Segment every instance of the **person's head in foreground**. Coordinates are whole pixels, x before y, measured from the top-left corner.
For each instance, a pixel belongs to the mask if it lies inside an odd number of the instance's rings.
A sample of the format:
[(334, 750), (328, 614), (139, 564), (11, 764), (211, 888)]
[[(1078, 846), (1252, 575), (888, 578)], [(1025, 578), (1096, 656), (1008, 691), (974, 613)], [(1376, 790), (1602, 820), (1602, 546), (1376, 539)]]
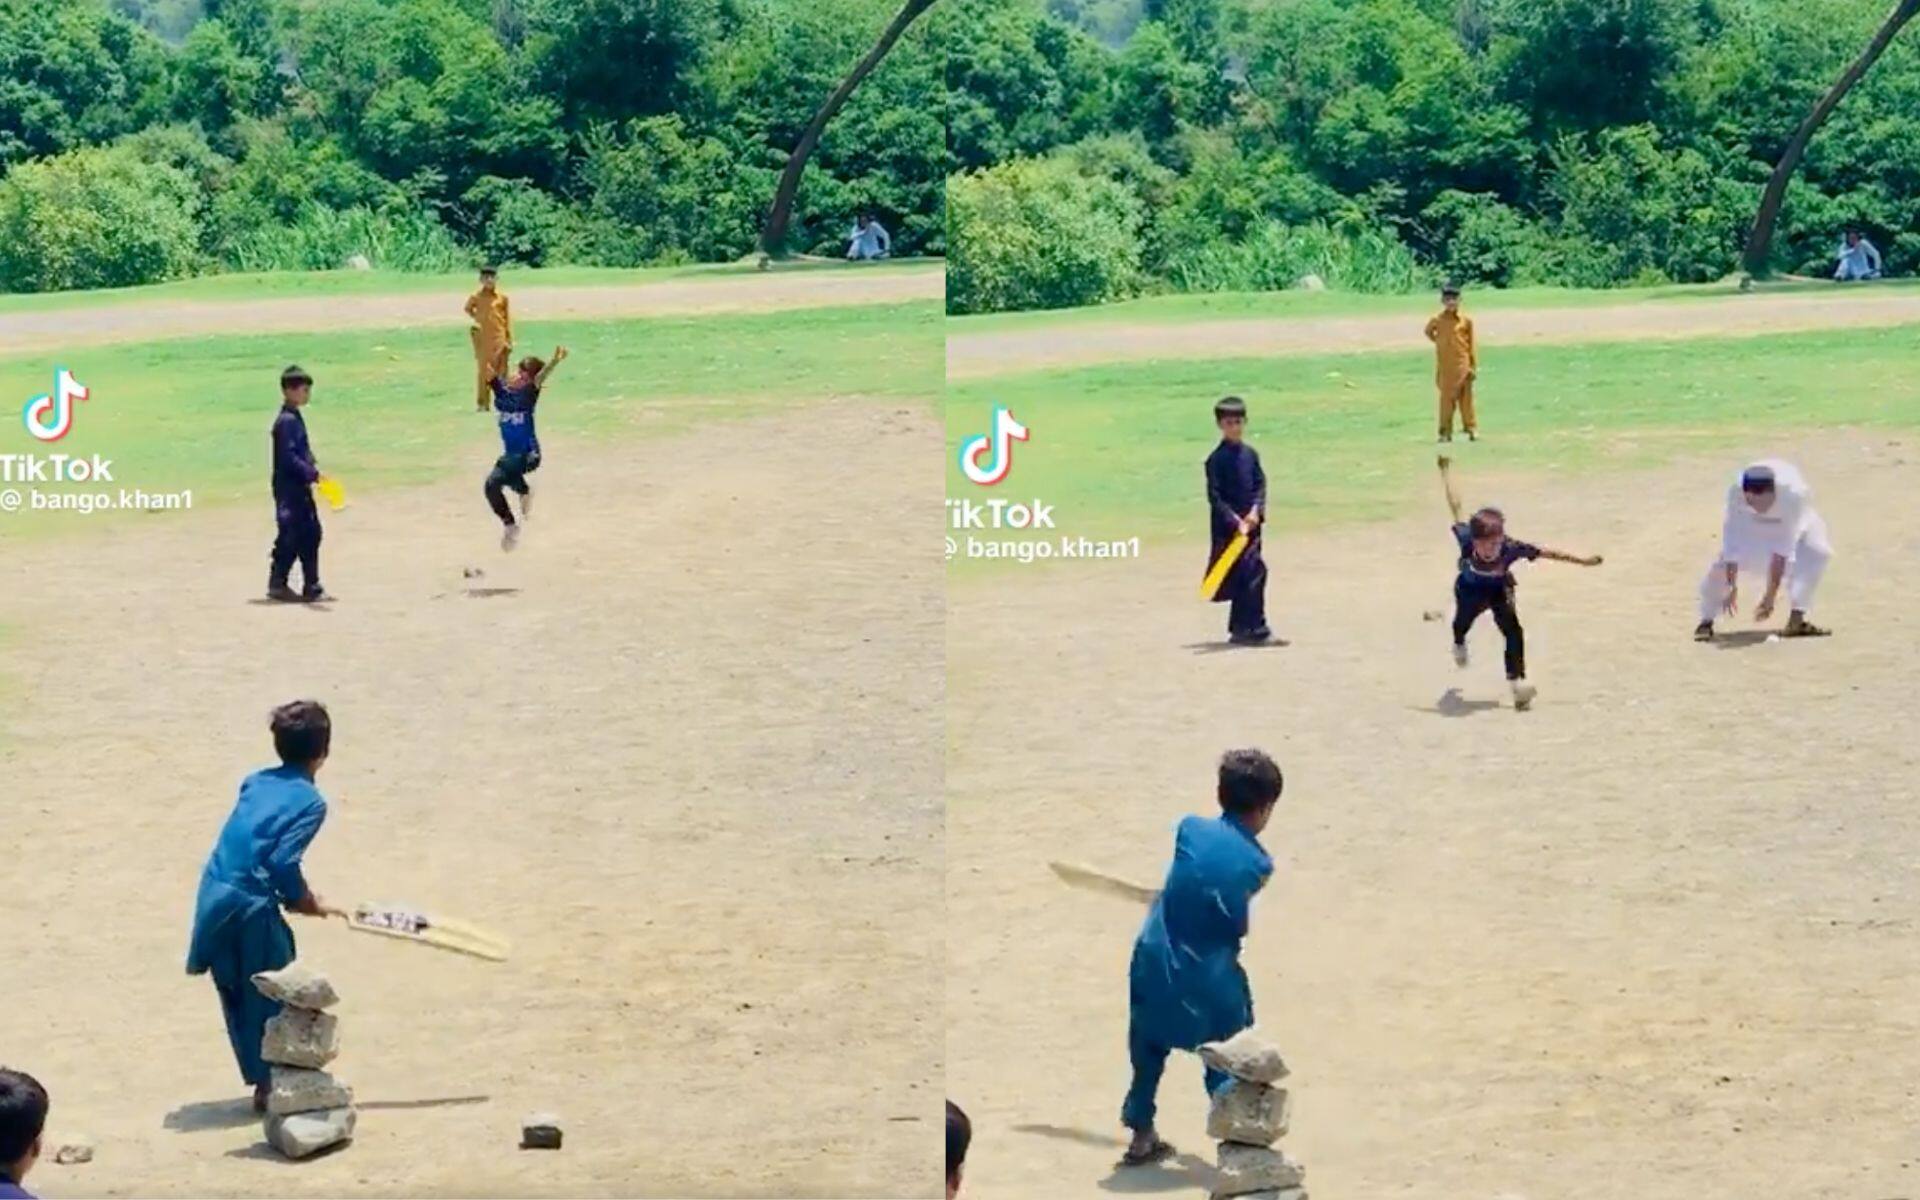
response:
[(1456, 284), (1446, 283), (1441, 290), (1441, 297), (1443, 308), (1450, 312), (1457, 311), (1460, 302), (1461, 294), (1460, 288)]
[(1765, 466), (1756, 465), (1747, 469), (1743, 474), (1741, 484), (1742, 492), (1748, 506), (1757, 513), (1765, 514), (1773, 506), (1776, 496), (1776, 478), (1772, 469)]
[(284, 765), (301, 770), (310, 778), (315, 777), (327, 759), (330, 750), (331, 724), (327, 709), (319, 701), (299, 700), (279, 706), (272, 711), (270, 721), (276, 751)]
[(49, 1098), (44, 1088), (31, 1075), (0, 1067), (0, 1183), (21, 1184), (42, 1153), (42, 1138), (49, 1106)]
[(1504, 514), (1499, 508), (1481, 508), (1472, 514), (1468, 522), (1468, 530), (1476, 556), (1484, 560), (1491, 560), (1497, 557), (1504, 543)]
[(283, 370), (280, 379), (280, 385), (284, 404), (297, 409), (310, 401), (313, 378), (298, 365), (290, 365)]
[(1280, 768), (1268, 755), (1256, 749), (1239, 749), (1226, 752), (1220, 761), (1218, 781), (1218, 801), (1222, 811), (1256, 835), (1267, 825), (1283, 789), (1283, 780)]
[(949, 1099), (946, 1103), (946, 1195), (949, 1200), (953, 1200), (959, 1193), (964, 1165), (971, 1139), (971, 1126), (969, 1117)]
[(498, 271), (496, 267), (489, 264), (481, 267), (479, 271), (479, 283), (482, 290), (491, 293), (497, 285)]
[(1238, 442), (1242, 440), (1247, 418), (1247, 408), (1245, 402), (1237, 396), (1228, 396), (1216, 403), (1213, 410), (1216, 423), (1225, 439), (1231, 442)]

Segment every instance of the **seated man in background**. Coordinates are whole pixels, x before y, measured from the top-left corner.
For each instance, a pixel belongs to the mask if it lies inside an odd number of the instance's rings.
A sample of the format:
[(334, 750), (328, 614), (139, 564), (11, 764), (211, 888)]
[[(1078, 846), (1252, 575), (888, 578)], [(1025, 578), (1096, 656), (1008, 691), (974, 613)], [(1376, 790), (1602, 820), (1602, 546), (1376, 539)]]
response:
[(1882, 272), (1882, 257), (1876, 247), (1857, 230), (1848, 230), (1840, 250), (1834, 277), (1836, 281), (1853, 281), (1879, 279)]
[(846, 256), (850, 260), (875, 260), (887, 257), (890, 253), (890, 235), (869, 212), (861, 212), (857, 218), (856, 225), (849, 235), (849, 245)]

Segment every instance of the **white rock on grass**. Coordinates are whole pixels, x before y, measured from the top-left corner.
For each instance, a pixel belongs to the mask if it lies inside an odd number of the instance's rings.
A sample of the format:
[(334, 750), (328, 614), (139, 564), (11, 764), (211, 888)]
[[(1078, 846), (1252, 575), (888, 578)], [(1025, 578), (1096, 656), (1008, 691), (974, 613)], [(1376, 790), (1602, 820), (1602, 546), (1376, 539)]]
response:
[(266, 1109), (272, 1115), (285, 1115), (339, 1108), (352, 1105), (353, 1090), (325, 1071), (275, 1066), (271, 1070), (270, 1088)]
[(1216, 1200), (1300, 1187), (1304, 1180), (1305, 1167), (1277, 1149), (1225, 1143), (1219, 1145), (1216, 1180), (1211, 1194)]
[(280, 1153), (295, 1159), (306, 1157), (351, 1138), (358, 1116), (352, 1107), (339, 1107), (327, 1110), (284, 1115), (270, 1115), (265, 1120), (264, 1129), (267, 1140)]
[(1208, 1136), (1214, 1140), (1268, 1147), (1289, 1132), (1291, 1105), (1289, 1091), (1283, 1089), (1237, 1080), (1213, 1096), (1207, 1127)]
[(261, 1056), (269, 1063), (315, 1069), (324, 1067), (339, 1054), (338, 1019), (330, 1014), (308, 1009), (287, 1007), (266, 1023)]
[(252, 976), (253, 985), (268, 998), (293, 1007), (320, 1010), (328, 1009), (338, 1002), (339, 997), (328, 979), (319, 972), (295, 962), (280, 970), (258, 973)]
[(1327, 285), (1322, 277), (1313, 273), (1308, 273), (1299, 278), (1295, 284), (1295, 289), (1313, 291), (1325, 291)]
[(1204, 1043), (1198, 1049), (1198, 1054), (1206, 1065), (1239, 1079), (1255, 1083), (1276, 1084), (1291, 1074), (1277, 1048), (1254, 1030), (1248, 1028), (1221, 1042)]

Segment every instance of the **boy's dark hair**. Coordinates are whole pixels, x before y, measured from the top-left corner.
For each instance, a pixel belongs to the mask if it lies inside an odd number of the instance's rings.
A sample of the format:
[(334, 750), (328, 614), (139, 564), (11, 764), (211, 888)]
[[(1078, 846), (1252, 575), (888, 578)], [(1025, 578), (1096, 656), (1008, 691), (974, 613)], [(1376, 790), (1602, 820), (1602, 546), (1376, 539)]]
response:
[(1236, 396), (1226, 396), (1216, 403), (1213, 410), (1216, 423), (1228, 417), (1237, 417), (1245, 420), (1247, 414), (1247, 407), (1244, 400)]
[(946, 1176), (949, 1183), (953, 1180), (964, 1163), (971, 1142), (971, 1124), (967, 1114), (949, 1099), (946, 1103)]
[(519, 369), (531, 376), (537, 376), (545, 367), (545, 361), (536, 356), (528, 356), (519, 362)]
[(1457, 297), (1461, 295), (1461, 290), (1458, 284), (1450, 281), (1443, 284), (1440, 294), (1443, 299), (1449, 297)]
[(1744, 471), (1742, 478), (1742, 490), (1747, 493), (1754, 494), (1771, 492), (1775, 490), (1776, 478), (1772, 469), (1764, 466), (1756, 466)]
[(327, 709), (319, 701), (301, 700), (282, 705), (271, 711), (270, 724), (276, 750), (285, 765), (298, 766), (316, 761), (330, 752), (331, 722)]
[(1504, 514), (1500, 509), (1489, 507), (1475, 511), (1469, 519), (1469, 532), (1473, 538), (1484, 538), (1504, 534)]
[(310, 386), (313, 382), (312, 377), (302, 368), (296, 365), (290, 365), (283, 370), (280, 379), (280, 385), (283, 392), (302, 386)]
[(43, 1133), (49, 1106), (49, 1098), (43, 1086), (31, 1076), (21, 1072), (0, 1067), (0, 1166), (9, 1166), (25, 1157), (35, 1141)]
[(1218, 799), (1221, 808), (1229, 814), (1243, 814), (1257, 811), (1276, 802), (1283, 790), (1283, 778), (1280, 768), (1268, 755), (1256, 749), (1240, 749), (1227, 751), (1222, 757), (1219, 768)]
[(482, 277), (497, 277), (498, 273), (498, 267), (492, 264), (483, 264), (479, 269), (479, 275)]

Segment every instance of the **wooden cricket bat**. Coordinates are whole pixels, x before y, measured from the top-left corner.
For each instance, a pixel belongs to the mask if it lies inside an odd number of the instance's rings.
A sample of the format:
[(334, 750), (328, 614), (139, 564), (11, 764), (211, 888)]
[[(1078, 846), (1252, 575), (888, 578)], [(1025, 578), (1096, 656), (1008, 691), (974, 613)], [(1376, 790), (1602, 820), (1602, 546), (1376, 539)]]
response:
[(1201, 599), (1209, 601), (1213, 600), (1229, 572), (1247, 547), (1250, 537), (1245, 533), (1238, 533), (1229, 543), (1204, 578), (1201, 587)]
[(1146, 904), (1152, 904), (1159, 896), (1159, 889), (1145, 886), (1084, 865), (1054, 861), (1049, 863), (1051, 870), (1064, 882), (1073, 887), (1099, 892)]
[(358, 932), (393, 938), (429, 948), (468, 955), (489, 961), (502, 962), (508, 958), (509, 946), (505, 939), (468, 923), (391, 906), (364, 904), (355, 904), (350, 912), (342, 914), (350, 929)]

